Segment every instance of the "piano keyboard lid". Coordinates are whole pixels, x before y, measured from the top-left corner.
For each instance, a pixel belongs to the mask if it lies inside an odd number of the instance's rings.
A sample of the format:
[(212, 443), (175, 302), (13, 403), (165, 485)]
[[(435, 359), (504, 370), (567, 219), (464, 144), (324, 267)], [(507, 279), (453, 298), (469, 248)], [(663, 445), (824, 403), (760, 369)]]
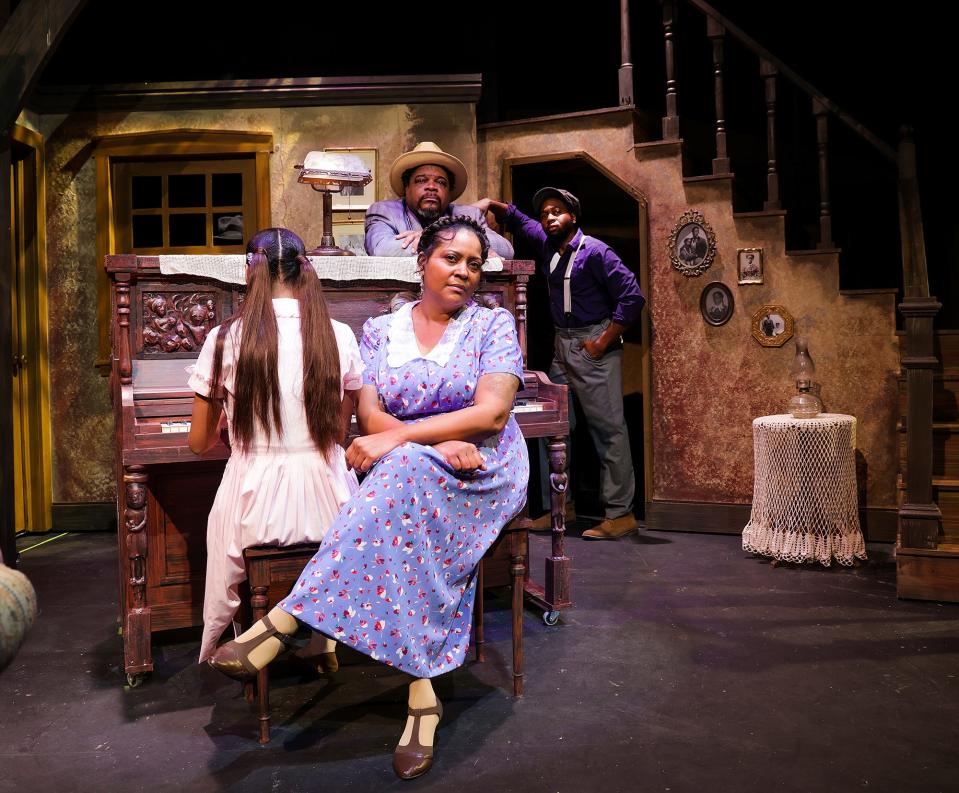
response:
[(133, 359), (133, 395), (135, 400), (149, 399), (192, 398), (194, 393), (187, 385), (189, 376), (188, 367), (192, 365), (192, 360), (183, 358)]

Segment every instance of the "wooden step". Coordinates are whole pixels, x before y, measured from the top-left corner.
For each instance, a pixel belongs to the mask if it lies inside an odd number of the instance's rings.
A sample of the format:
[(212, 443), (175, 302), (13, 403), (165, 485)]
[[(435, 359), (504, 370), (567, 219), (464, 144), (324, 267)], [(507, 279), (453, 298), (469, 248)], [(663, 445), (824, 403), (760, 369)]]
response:
[[(933, 477), (933, 500), (939, 507), (942, 516), (943, 542), (947, 544), (954, 542), (959, 543), (959, 479), (940, 477)], [(901, 473), (897, 479), (900, 503), (903, 499), (905, 488), (904, 477)]]
[(944, 542), (959, 542), (959, 487), (949, 490), (941, 488), (936, 488), (936, 501), (941, 511), (944, 538)]
[(791, 250), (786, 250), (785, 252), (787, 256), (804, 258), (814, 256), (819, 256), (836, 255), (841, 253), (841, 249), (833, 247), (831, 248), (823, 248)]
[[(959, 431), (959, 422), (935, 422), (934, 420), (932, 427), (933, 433), (946, 433)], [(902, 433), (905, 433), (906, 427), (906, 420), (904, 416), (897, 423), (897, 430)]]
[(870, 288), (868, 289), (840, 289), (839, 294), (845, 297), (856, 298), (866, 298), (878, 295), (883, 295), (896, 296), (899, 292), (898, 288)]
[[(932, 428), (933, 476), (944, 480), (959, 479), (959, 422), (934, 422)], [(906, 423), (902, 418), (897, 424), (899, 435), (899, 470), (904, 473), (907, 467), (906, 448), (907, 444)]]
[(779, 210), (764, 210), (756, 211), (736, 212), (732, 213), (735, 220), (741, 220), (762, 219), (784, 217), (788, 214), (786, 210), (781, 209)]
[(687, 184), (706, 183), (727, 180), (733, 180), (735, 175), (732, 173), (725, 174), (712, 174), (693, 176), (683, 176), (683, 182)]
[[(934, 476), (932, 479), (933, 490), (949, 491), (959, 490), (959, 479)], [(900, 472), (897, 482), (897, 486), (900, 490), (905, 489), (904, 475)]]
[[(959, 374), (936, 374), (933, 380), (933, 421), (939, 423), (954, 423), (959, 422)], [(899, 416), (906, 416), (906, 387), (905, 376), (903, 373), (899, 379)]]
[[(933, 353), (939, 362), (938, 374), (950, 375), (953, 380), (959, 378), (959, 330), (935, 330), (933, 337)], [(900, 342), (900, 355), (905, 353), (905, 331), (900, 330), (896, 332)]]
[(672, 158), (682, 153), (682, 139), (674, 139), (672, 140), (655, 140), (638, 142), (634, 143), (631, 149), (636, 157), (641, 160), (668, 158)]
[(951, 602), (959, 602), (959, 542), (943, 543), (936, 549), (896, 548), (897, 574), (897, 595), (901, 598)]
[[(942, 533), (935, 549), (897, 548), (897, 594), (902, 598), (955, 602), (959, 602), (959, 332), (947, 330), (934, 333), (934, 353), (940, 365), (933, 375), (933, 431), (932, 444), (933, 464), (932, 495), (939, 508), (942, 518)], [(905, 471), (906, 420), (901, 418), (897, 427), (900, 433), (900, 471)], [(901, 370), (899, 378), (899, 394), (900, 416), (906, 415), (906, 374)], [(900, 352), (904, 354), (904, 331), (898, 331)], [(900, 499), (904, 494), (903, 473), (899, 477)]]

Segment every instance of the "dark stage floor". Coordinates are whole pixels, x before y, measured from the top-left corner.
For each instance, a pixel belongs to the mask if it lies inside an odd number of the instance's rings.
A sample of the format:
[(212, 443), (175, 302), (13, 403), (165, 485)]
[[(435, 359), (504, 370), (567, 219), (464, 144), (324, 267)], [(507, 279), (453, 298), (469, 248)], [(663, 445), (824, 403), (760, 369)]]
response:
[[(406, 681), (401, 675), (348, 650), (340, 653), (342, 669), (335, 681), (303, 678), (291, 666), (277, 667), (273, 689), (274, 739), (265, 749), (255, 742), (255, 716), (240, 694), (239, 685), (195, 664), (196, 634), (167, 637), (155, 650), (158, 671), (141, 688), (125, 689), (117, 627), (116, 539), (106, 534), (73, 534), (25, 552), (21, 568), (37, 587), (42, 613), (18, 656), (0, 676), (0, 792), (120, 791), (380, 791), (392, 789), (454, 791), (956, 791), (959, 783), (959, 606), (896, 601), (890, 546), (872, 546), (870, 565), (856, 569), (778, 568), (742, 553), (739, 537), (650, 532), (615, 543), (585, 543), (572, 534), (574, 608), (550, 629), (529, 609), (526, 620), (526, 697), (510, 697), (508, 613), (505, 599), (494, 600), (487, 620), (489, 659), (439, 679), (437, 690), (446, 707), (433, 770), (420, 780), (404, 783), (393, 776), (390, 754), (403, 725)], [(545, 541), (537, 539), (532, 568), (540, 574)]]

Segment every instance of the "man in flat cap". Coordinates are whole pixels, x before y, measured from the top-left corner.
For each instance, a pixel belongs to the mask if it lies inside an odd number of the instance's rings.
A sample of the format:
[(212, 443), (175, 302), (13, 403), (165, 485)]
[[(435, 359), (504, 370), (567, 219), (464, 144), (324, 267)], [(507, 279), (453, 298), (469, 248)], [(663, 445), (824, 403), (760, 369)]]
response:
[(579, 222), (581, 211), (579, 199), (567, 190), (545, 186), (534, 195), (532, 203), (540, 220), (526, 216), (513, 205), (487, 199), (476, 202), (480, 210), (491, 211), (504, 228), (526, 241), (536, 252), (537, 264), (547, 280), (555, 332), (554, 359), (549, 375), (556, 382), (567, 383), (582, 407), (601, 465), (601, 498), (606, 519), (582, 534), (585, 539), (617, 539), (633, 532), (637, 524), (633, 515), (634, 475), (622, 399), (622, 333), (639, 319), (645, 300), (634, 275), (607, 244), (582, 233)]
[(471, 205), (450, 203), (463, 193), (468, 183), (468, 174), (465, 166), (459, 159), (441, 150), (435, 143), (426, 141), (396, 159), (390, 168), (390, 185), (399, 198), (377, 202), (370, 206), (365, 215), (365, 246), (367, 254), (373, 256), (415, 256), (419, 238), (423, 228), (443, 216), (466, 215), (477, 221), (486, 231), (493, 253), (502, 258), (513, 258), (513, 247), (507, 240), (487, 227), (485, 213)]

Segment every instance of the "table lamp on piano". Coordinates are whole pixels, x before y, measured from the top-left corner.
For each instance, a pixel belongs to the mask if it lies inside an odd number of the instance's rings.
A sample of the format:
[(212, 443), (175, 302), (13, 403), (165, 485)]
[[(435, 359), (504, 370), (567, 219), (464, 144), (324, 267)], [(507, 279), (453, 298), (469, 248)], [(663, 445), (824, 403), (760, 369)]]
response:
[(344, 188), (363, 188), (372, 181), (372, 174), (360, 158), (356, 155), (340, 152), (310, 151), (303, 164), (293, 166), (300, 171), (298, 182), (310, 184), (315, 191), (322, 193), (323, 219), (323, 234), (319, 245), (307, 253), (312, 256), (338, 256), (355, 254), (336, 246), (332, 231), (332, 194), (342, 192)]

